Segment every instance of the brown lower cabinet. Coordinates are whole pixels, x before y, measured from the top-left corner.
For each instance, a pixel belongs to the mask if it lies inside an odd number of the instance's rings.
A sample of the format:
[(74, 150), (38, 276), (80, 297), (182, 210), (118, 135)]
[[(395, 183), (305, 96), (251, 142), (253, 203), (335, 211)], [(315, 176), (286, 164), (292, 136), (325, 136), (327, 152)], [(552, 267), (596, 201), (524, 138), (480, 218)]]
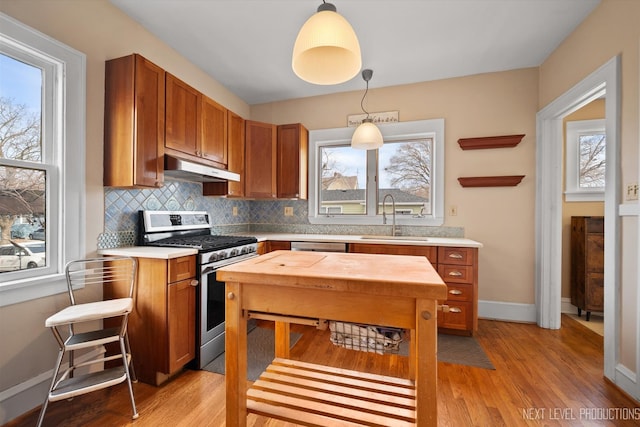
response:
[(160, 385), (180, 370), (189, 362), (195, 358), (196, 340), (196, 256), (188, 256), (171, 259), (138, 258), (138, 275), (135, 298), (135, 307), (129, 318), (128, 330), (134, 368), (138, 379), (147, 384)]
[(349, 252), (425, 256), (436, 269), (448, 287), (448, 300), (439, 302), (449, 307), (449, 312), (438, 312), (438, 327), (440, 332), (462, 335), (472, 335), (477, 331), (478, 323), (477, 307), (478, 303), (477, 291), (478, 277), (478, 248), (460, 247), (448, 247), (409, 245), (397, 245), (358, 243), (348, 244)]
[(443, 303), (449, 307), (449, 312), (439, 313), (438, 319), (439, 331), (471, 335), (477, 331), (478, 323), (477, 309), (478, 305), (478, 293), (477, 289), (478, 277), (478, 248), (458, 247), (438, 247), (438, 260), (437, 271), (448, 287), (448, 299)]

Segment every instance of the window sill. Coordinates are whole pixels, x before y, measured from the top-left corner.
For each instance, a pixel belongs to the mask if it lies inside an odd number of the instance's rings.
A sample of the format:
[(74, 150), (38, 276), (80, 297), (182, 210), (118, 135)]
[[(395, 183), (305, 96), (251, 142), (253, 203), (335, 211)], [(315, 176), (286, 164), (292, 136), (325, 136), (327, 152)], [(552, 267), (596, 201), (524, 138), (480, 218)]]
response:
[(565, 202), (604, 202), (604, 191), (592, 191), (588, 192), (584, 191), (566, 191), (565, 194)]
[(0, 285), (0, 307), (6, 306), (32, 300), (46, 297), (57, 294), (66, 292), (67, 288), (66, 279), (64, 274), (54, 274), (56, 275), (42, 276), (31, 279), (25, 279), (17, 280)]

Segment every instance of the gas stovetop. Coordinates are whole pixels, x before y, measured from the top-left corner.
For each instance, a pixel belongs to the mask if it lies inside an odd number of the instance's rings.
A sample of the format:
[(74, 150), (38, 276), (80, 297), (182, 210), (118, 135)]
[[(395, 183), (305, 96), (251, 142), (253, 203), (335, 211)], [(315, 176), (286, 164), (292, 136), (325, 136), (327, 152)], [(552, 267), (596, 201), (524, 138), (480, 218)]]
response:
[(193, 236), (188, 236), (170, 237), (148, 243), (149, 246), (176, 247), (180, 247), (193, 248), (197, 249), (201, 252), (207, 252), (236, 247), (257, 242), (256, 237), (219, 235), (195, 235)]
[(257, 238), (248, 236), (212, 235), (210, 218), (208, 212), (194, 211), (139, 211), (139, 244), (145, 246), (172, 247), (181, 247), (199, 249), (201, 263), (209, 262), (254, 253), (257, 249)]

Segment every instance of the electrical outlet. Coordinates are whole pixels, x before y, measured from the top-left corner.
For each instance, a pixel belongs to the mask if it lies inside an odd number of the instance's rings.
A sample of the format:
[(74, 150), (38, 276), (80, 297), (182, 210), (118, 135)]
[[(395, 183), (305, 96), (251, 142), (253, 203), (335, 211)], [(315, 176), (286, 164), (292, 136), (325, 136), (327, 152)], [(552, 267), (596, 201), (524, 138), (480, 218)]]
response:
[(232, 209), (232, 214), (233, 216), (237, 216), (238, 214), (238, 208), (237, 206), (233, 206)]
[(448, 210), (449, 216), (457, 216), (457, 206), (450, 206)]
[(638, 184), (636, 183), (634, 184), (628, 184), (626, 189), (626, 193), (625, 200), (629, 201), (634, 200), (638, 200), (638, 191), (639, 193)]
[(285, 207), (284, 210), (284, 215), (287, 216), (293, 216), (293, 208), (291, 207)]

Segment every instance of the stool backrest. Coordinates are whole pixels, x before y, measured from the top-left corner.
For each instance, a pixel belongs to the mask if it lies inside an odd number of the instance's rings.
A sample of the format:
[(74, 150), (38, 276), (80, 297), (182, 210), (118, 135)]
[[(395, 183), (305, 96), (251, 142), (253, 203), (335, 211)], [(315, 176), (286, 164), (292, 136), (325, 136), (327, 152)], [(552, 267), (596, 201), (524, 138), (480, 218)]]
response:
[(97, 285), (102, 286), (103, 292), (102, 298), (108, 299), (109, 295), (117, 295), (120, 297), (126, 297), (133, 298), (134, 288), (136, 280), (137, 264), (137, 259), (130, 257), (101, 257), (72, 261), (67, 264), (65, 269), (66, 273), (69, 297), (72, 305), (87, 302), (78, 300), (78, 291), (85, 289), (93, 285)]

